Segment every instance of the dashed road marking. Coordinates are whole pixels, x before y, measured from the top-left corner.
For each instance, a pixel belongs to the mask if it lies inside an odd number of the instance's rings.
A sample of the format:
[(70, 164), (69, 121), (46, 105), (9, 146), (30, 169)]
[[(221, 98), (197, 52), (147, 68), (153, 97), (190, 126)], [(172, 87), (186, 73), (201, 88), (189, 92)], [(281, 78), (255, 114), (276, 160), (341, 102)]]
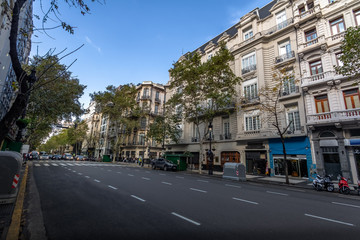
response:
[(191, 223), (198, 226), (202, 225), (200, 223), (190, 219), (174, 212), (171, 213), (171, 214), (182, 219)]
[(239, 201), (241, 201), (246, 203), (255, 204), (253, 205), (258, 205), (258, 203), (256, 202), (246, 200), (233, 197), (232, 199)]
[(356, 205), (342, 203), (336, 202), (331, 202), (334, 204), (345, 206), (349, 207), (360, 208), (360, 206)]
[(132, 195), (130, 196), (140, 201), (144, 202), (147, 201), (143, 199), (134, 195)]
[(280, 193), (278, 192), (266, 191), (268, 193), (278, 195), (284, 196), (288, 196), (288, 194)]
[(94, 181), (99, 183), (102, 182), (96, 179), (94, 179)]
[(116, 190), (117, 190), (117, 188), (113, 186), (109, 185), (108, 186), (108, 187), (113, 189)]
[(165, 182), (161, 182), (162, 184), (171, 185), (173, 184), (171, 183)]
[(190, 190), (204, 193), (206, 193), (208, 192), (203, 190), (192, 188), (190, 188)]
[(322, 217), (309, 214), (305, 214), (305, 216), (306, 216), (318, 219), (327, 221), (336, 223), (350, 226), (356, 226), (353, 224), (340, 221), (327, 218)]

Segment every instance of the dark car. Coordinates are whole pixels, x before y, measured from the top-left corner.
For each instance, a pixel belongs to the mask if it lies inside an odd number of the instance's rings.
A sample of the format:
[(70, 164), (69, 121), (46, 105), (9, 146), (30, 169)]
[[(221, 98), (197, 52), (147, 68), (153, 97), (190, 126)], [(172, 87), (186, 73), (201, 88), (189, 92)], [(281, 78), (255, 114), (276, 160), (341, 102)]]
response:
[(177, 165), (166, 159), (159, 158), (159, 159), (154, 160), (152, 163), (152, 168), (155, 169), (160, 168), (158, 169), (163, 169), (164, 171), (171, 170), (176, 171), (177, 169)]
[(56, 160), (60, 160), (61, 159), (61, 155), (57, 154), (53, 155), (51, 159)]

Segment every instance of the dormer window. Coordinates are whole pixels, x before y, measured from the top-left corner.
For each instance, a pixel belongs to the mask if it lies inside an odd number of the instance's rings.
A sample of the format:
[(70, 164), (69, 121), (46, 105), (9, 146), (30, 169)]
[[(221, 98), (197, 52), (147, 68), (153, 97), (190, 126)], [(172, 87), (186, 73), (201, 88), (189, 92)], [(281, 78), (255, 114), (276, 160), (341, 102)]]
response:
[(253, 37), (253, 31), (250, 27), (250, 29), (247, 29), (247, 30), (243, 32), (244, 40), (245, 41)]

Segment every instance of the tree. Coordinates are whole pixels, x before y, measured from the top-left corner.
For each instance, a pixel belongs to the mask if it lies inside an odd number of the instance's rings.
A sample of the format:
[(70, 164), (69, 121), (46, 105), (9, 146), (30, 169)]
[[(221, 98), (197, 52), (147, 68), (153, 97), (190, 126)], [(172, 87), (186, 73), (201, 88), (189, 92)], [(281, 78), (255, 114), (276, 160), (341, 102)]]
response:
[(356, 78), (360, 77), (360, 46), (359, 41), (360, 43), (360, 27), (358, 26), (356, 27), (351, 27), (347, 29), (344, 36), (344, 40), (343, 40), (340, 48), (342, 53), (339, 59), (343, 65), (335, 67), (337, 73), (342, 75)]
[[(234, 58), (226, 47), (224, 43), (220, 43), (217, 52), (212, 58), (205, 62), (201, 62), (201, 57), (197, 52), (184, 55), (180, 60), (173, 64), (173, 68), (169, 70), (171, 78), (169, 89), (173, 91), (173, 94), (167, 103), (167, 111), (178, 115), (178, 119), (182, 119), (195, 124), (197, 133), (199, 137), (200, 153), (200, 160), (199, 172), (201, 172), (201, 164), (203, 160), (203, 146), (208, 137), (209, 131), (208, 126), (216, 115), (228, 111), (228, 107), (233, 103), (237, 95), (236, 86), (240, 83), (241, 79), (234, 74), (229, 65)], [(201, 131), (199, 126), (203, 126)], [(177, 124), (181, 124), (178, 120)]]
[(75, 121), (75, 122), (74, 126), (68, 129), (67, 130), (67, 143), (74, 146), (74, 148), (73, 152), (75, 152), (75, 154), (78, 154), (81, 147), (81, 142), (86, 138), (86, 134), (88, 129), (87, 123), (84, 121)]
[[(27, 72), (22, 65), (18, 53), (17, 48), (19, 39), (18, 34), (25, 36), (29, 36), (34, 29), (30, 29), (30, 33), (23, 29), (19, 29), (19, 21), (22, 8), (27, 1), (33, 1), (31, 0), (16, 0), (13, 6), (8, 5), (8, 1), (2, 1), (1, 4), (4, 13), (9, 19), (11, 23), (10, 30), (10, 49), (9, 53), (11, 60), (13, 69), (16, 76), (16, 80), (15, 84), (17, 89), (16, 97), (12, 105), (7, 113), (0, 122), (0, 143), (4, 140), (10, 130), (15, 123), (17, 119), (19, 119), (27, 107), (29, 98), (34, 85), (40, 78), (36, 76), (42, 76), (42, 74), (36, 73), (36, 69), (34, 68)], [(72, 34), (74, 33), (74, 28), (70, 25), (59, 18), (59, 0), (50, 1), (50, 6), (43, 16), (43, 24), (47, 22), (48, 19), (57, 19), (62, 28)], [(89, 13), (90, 9), (86, 2), (93, 2), (96, 0), (91, 0), (87, 1), (83, 0), (63, 0), (70, 6), (78, 7), (83, 15)], [(43, 25), (41, 29), (46, 32), (45, 25)], [(54, 14), (55, 18), (51, 18), (50, 14)]]
[[(286, 147), (285, 142), (288, 135), (289, 130), (293, 128), (294, 124), (294, 120), (286, 121), (286, 113), (285, 108), (280, 102), (280, 98), (284, 91), (288, 91), (291, 87), (295, 88), (295, 84), (298, 80), (295, 80), (294, 72), (291, 70), (290, 66), (286, 66), (279, 69), (273, 69), (272, 81), (263, 87), (258, 90), (259, 102), (257, 106), (257, 110), (260, 110), (262, 119), (265, 123), (269, 126), (270, 130), (274, 130), (280, 138), (282, 144), (284, 160), (285, 168), (285, 180), (286, 184), (289, 184), (289, 177), (287, 159)], [(242, 102), (246, 104), (247, 100), (246, 92), (242, 98)]]
[(113, 129), (112, 134), (114, 136), (111, 141), (111, 146), (114, 153), (114, 159), (121, 151), (121, 147), (124, 143), (125, 137), (131, 135), (139, 126), (139, 119), (144, 113), (144, 109), (140, 109), (136, 101), (136, 95), (137, 91), (136, 87), (132, 84), (127, 84), (117, 88), (113, 86), (108, 86), (106, 91), (102, 92), (93, 93), (91, 96), (94, 101), (98, 104), (100, 111), (103, 115), (109, 118), (110, 129)]
[[(68, 71), (66, 66), (58, 63), (58, 56), (48, 56), (44, 58), (36, 56), (32, 62), (37, 65), (35, 67), (37, 73), (41, 73), (44, 72), (43, 76), (35, 83), (29, 99), (29, 103), (26, 112), (26, 118), (30, 120), (27, 130), (26, 140), (31, 146), (36, 147), (51, 131), (53, 126), (63, 120), (68, 120), (74, 117), (80, 116), (83, 112), (81, 105), (79, 100), (83, 93), (85, 86), (80, 84), (78, 79), (71, 76), (73, 74)], [(28, 66), (27, 69), (32, 69), (34, 66)], [(50, 66), (52, 67), (47, 71), (44, 70)]]

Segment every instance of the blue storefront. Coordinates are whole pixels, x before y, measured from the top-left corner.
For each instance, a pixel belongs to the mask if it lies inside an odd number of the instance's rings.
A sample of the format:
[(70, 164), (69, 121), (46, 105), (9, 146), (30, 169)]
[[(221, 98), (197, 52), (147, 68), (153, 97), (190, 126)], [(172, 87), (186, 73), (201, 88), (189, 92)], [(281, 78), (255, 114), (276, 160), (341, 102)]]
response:
[[(310, 146), (310, 142), (308, 137), (295, 137), (291, 138), (285, 138), (285, 144), (287, 156), (288, 170), (289, 176), (303, 178), (312, 178), (314, 174), (316, 168), (315, 164), (312, 164), (312, 159)], [(269, 139), (269, 145), (270, 169), (271, 167), (270, 176), (285, 176), (285, 166), (282, 143), (280, 139)]]

